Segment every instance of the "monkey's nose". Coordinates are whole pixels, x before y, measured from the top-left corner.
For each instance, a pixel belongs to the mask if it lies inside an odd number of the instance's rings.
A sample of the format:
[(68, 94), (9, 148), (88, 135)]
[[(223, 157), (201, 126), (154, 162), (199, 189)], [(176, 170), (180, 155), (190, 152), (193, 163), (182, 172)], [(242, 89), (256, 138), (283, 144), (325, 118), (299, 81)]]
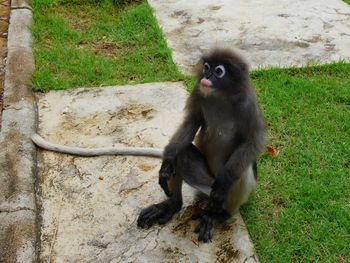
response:
[(200, 84), (203, 86), (208, 87), (212, 87), (213, 85), (211, 81), (205, 78), (202, 78)]

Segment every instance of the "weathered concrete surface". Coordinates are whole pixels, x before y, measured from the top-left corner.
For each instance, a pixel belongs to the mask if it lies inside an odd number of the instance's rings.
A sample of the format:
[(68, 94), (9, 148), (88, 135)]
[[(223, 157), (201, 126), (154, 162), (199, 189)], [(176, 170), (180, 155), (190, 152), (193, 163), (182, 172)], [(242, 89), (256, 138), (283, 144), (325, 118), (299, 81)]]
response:
[(29, 9), (31, 10), (31, 6), (32, 2), (31, 0), (11, 0), (11, 8), (16, 9), (20, 8)]
[(0, 262), (35, 262), (36, 258), (35, 248), (36, 236), (35, 196), (34, 191), (36, 164), (36, 150), (30, 139), (30, 135), (36, 130), (36, 107), (34, 97), (30, 85), (30, 80), (34, 65), (31, 47), (30, 27), (32, 22), (32, 14), (28, 9), (22, 10), (12, 10), (8, 34), (8, 52), (5, 77), (5, 83), (0, 142), (0, 257)]
[(0, 4), (0, 15), (3, 19), (0, 19), (0, 131), (1, 129), (1, 121), (3, 102), (4, 81), (5, 79), (5, 71), (7, 52), (7, 40), (8, 28), (10, 12), (10, 6), (9, 0), (8, 0), (4, 2), (6, 3)]
[(165, 34), (169, 45), (173, 50), (173, 58), (183, 72), (191, 73), (201, 54), (213, 47), (228, 47), (240, 49), (246, 56), (253, 67), (264, 66), (278, 66), (301, 65), (314, 62), (326, 62), (350, 57), (350, 6), (342, 1), (338, 0), (297, 0), (293, 1), (285, 0), (278, 1), (270, 0), (254, 0), (250, 1), (242, 0), (211, 0), (199, 1), (177, 0), (149, 0), (150, 5), (154, 8), (156, 16)]
[(28, 262), (36, 262), (35, 257), (33, 257), (33, 251), (35, 251), (35, 242), (32, 241), (34, 236), (36, 236), (36, 230), (37, 232), (35, 221), (36, 216), (35, 212), (28, 210), (18, 210), (10, 213), (4, 212), (0, 212), (0, 250), (0, 262), (4, 263), (13, 262), (17, 262), (21, 263)]
[(36, 130), (36, 108), (34, 96), (31, 90), (30, 81), (34, 66), (34, 62), (30, 45), (30, 36), (29, 29), (32, 19), (31, 12), (27, 10), (14, 10), (11, 14), (8, 42), (8, 55), (6, 67), (4, 98), (4, 107), (2, 119), (2, 127), (0, 137), (1, 150), (0, 153), (0, 163), (2, 168), (0, 172), (0, 177), (3, 183), (0, 186), (0, 210), (7, 210), (24, 208), (35, 209), (34, 192), (34, 178), (35, 162), (33, 161), (35, 153), (35, 148), (30, 139), (31, 134)]
[[(253, 252), (245, 226), (240, 216), (236, 217), (234, 223), (223, 226), (216, 231), (220, 233), (210, 244), (197, 244), (197, 236), (193, 232), (196, 223), (189, 219), (196, 205), (193, 199), (193, 194), (188, 186), (184, 187), (184, 209), (168, 225), (152, 227), (148, 230), (137, 229), (136, 220), (141, 208), (163, 199), (164, 195), (157, 183), (160, 159), (141, 157), (132, 157), (110, 156), (87, 158), (76, 157), (44, 151), (40, 155), (39, 168), (42, 224), (41, 229), (41, 249), (40, 259), (44, 262), (213, 262), (255, 262), (257, 259)], [(69, 91), (52, 91), (46, 94), (38, 94), (39, 118), (40, 133), (45, 138), (56, 143), (92, 147), (126, 145), (164, 147), (182, 117), (182, 112), (187, 93), (181, 83), (155, 83), (143, 85), (73, 90)]]

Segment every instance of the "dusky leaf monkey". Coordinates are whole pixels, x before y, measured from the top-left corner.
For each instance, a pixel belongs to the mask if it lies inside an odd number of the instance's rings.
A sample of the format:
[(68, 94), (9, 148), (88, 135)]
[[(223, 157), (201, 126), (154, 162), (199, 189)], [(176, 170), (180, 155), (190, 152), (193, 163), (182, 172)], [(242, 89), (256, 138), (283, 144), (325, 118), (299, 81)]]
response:
[(140, 214), (137, 223), (139, 227), (144, 228), (157, 224), (163, 224), (169, 221), (182, 207), (182, 185), (183, 181), (209, 196), (209, 200), (206, 210), (198, 216), (199, 223), (195, 231), (198, 235), (198, 241), (208, 242), (212, 239), (214, 227), (232, 216), (247, 199), (256, 187), (257, 172), (256, 161), (259, 154), (265, 147), (265, 122), (257, 102), (255, 92), (250, 82), (248, 64), (236, 53), (227, 49), (215, 49), (207, 55), (203, 56), (197, 83), (187, 101), (184, 120), (164, 150), (162, 163), (159, 173), (159, 183), (167, 196), (166, 200), (143, 209)]

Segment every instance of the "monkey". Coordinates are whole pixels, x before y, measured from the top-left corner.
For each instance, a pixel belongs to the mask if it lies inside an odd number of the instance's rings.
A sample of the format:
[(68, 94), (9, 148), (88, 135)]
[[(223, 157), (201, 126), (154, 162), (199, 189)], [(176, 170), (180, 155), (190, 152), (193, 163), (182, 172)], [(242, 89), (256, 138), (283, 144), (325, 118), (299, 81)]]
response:
[(232, 217), (247, 200), (250, 194), (255, 190), (257, 182), (257, 158), (264, 148), (266, 128), (265, 120), (258, 104), (255, 92), (250, 80), (248, 64), (241, 56), (231, 49), (215, 49), (201, 58), (200, 67), (197, 76), (197, 82), (186, 103), (185, 114), (183, 121), (164, 149), (162, 163), (159, 172), (159, 183), (167, 198), (162, 202), (154, 204), (142, 209), (137, 220), (138, 228), (148, 228), (155, 224), (166, 224), (182, 207), (182, 187), (183, 181), (198, 190), (208, 195), (208, 203), (204, 211), (193, 216), (200, 221), (194, 232), (198, 234), (198, 240), (206, 243), (212, 240), (215, 227)]

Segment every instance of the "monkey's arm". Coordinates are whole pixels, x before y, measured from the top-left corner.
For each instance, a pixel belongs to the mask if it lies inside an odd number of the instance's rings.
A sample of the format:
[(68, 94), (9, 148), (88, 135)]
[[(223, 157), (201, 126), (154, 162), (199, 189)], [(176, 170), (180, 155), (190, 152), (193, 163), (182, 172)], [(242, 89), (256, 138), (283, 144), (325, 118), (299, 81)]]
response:
[(196, 98), (194, 93), (191, 93), (186, 106), (186, 117), (165, 148), (163, 154), (163, 161), (159, 173), (159, 183), (162, 188), (168, 197), (172, 195), (169, 189), (168, 182), (171, 177), (175, 175), (175, 164), (177, 155), (183, 150), (191, 144), (198, 130), (202, 124), (202, 114), (200, 108), (196, 102)]
[(168, 145), (165, 147), (163, 157), (165, 159), (174, 159), (178, 154), (180, 152), (192, 143), (196, 133), (198, 130), (200, 126), (200, 122), (193, 118), (189, 117), (184, 120), (184, 121), (177, 131), (173, 136)]
[(172, 138), (167, 146), (165, 147), (163, 155), (163, 161), (159, 173), (159, 183), (162, 188), (168, 197), (174, 194), (170, 192), (168, 184), (169, 179), (173, 176), (175, 176), (175, 168), (176, 158), (179, 153), (192, 143), (196, 133), (201, 125), (200, 122), (195, 119), (188, 116), (184, 121)]
[(196, 93), (192, 92), (186, 103), (186, 115), (182, 123), (170, 140), (169, 144), (165, 147), (163, 157), (164, 160), (174, 160), (178, 153), (184, 149), (191, 144), (198, 130), (202, 124), (202, 114), (199, 101)]
[(219, 172), (212, 186), (212, 191), (210, 195), (211, 208), (216, 211), (220, 211), (223, 207), (224, 200), (227, 196), (228, 192), (231, 187), (240, 177), (250, 164), (252, 164), (256, 159), (258, 155), (262, 150), (264, 146), (264, 137), (262, 133), (252, 134), (251, 133), (251, 137), (239, 145), (234, 151), (231, 155), (228, 160)]

